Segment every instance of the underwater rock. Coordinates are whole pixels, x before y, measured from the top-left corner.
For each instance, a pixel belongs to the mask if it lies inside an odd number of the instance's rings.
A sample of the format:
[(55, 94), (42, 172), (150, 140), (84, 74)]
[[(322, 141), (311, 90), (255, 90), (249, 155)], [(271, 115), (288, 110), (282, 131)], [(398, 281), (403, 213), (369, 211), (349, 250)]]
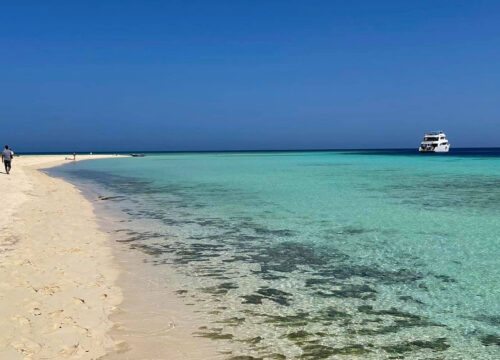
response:
[(341, 348), (336, 348), (324, 345), (318, 344), (311, 345), (302, 346), (303, 354), (301, 355), (301, 359), (308, 359), (312, 360), (321, 359), (325, 359), (331, 356), (336, 355), (364, 355), (371, 352), (371, 351), (358, 344), (353, 345), (349, 345)]
[(265, 298), (264, 296), (256, 295), (244, 295), (240, 297), (244, 299), (243, 305), (244, 304), (262, 304), (262, 299), (266, 299)]
[(267, 287), (263, 287), (257, 290), (257, 294), (254, 294), (241, 296), (245, 301), (242, 303), (247, 304), (262, 304), (262, 300), (266, 299), (282, 305), (289, 306), (289, 298), (292, 296), (289, 293), (279, 290)]
[(446, 343), (446, 338), (439, 338), (434, 340), (428, 341), (419, 340), (406, 342), (398, 344), (387, 346), (382, 346), (382, 349), (389, 353), (394, 354), (402, 354), (408, 352), (424, 349), (429, 349), (435, 351), (445, 351), (451, 346)]
[(364, 299), (362, 300), (370, 299), (374, 299), (375, 297), (376, 290), (375, 290), (367, 285), (360, 285), (348, 284), (342, 286), (341, 289), (336, 290), (332, 290), (328, 293), (321, 291), (314, 293), (317, 295), (323, 297), (353, 298)]
[(500, 336), (498, 335), (493, 335), (489, 334), (491, 335), (486, 335), (481, 337), (480, 339), (483, 345), (486, 346), (495, 345), (500, 346)]
[(308, 324), (309, 320), (309, 314), (304, 312), (299, 312), (294, 315), (276, 316), (278, 315), (266, 315), (267, 319), (263, 322), (269, 324), (274, 324), (275, 326), (282, 327), (287, 326), (285, 327), (296, 326), (304, 326)]
[(263, 338), (259, 336), (257, 336), (257, 337), (245, 339), (239, 339), (235, 340), (237, 341), (250, 344), (258, 344), (261, 340), (262, 342)]
[(233, 335), (228, 333), (222, 333), (219, 331), (210, 331), (208, 332), (197, 332), (193, 333), (195, 337), (199, 337), (208, 338), (214, 340), (229, 340), (233, 339)]
[(294, 332), (283, 335), (282, 334), (282, 338), (285, 338), (292, 341), (303, 340), (312, 336), (314, 335), (303, 330), (299, 330), (299, 331)]
[(351, 318), (352, 316), (348, 313), (340, 311), (333, 307), (329, 307), (324, 310), (324, 311), (320, 312), (321, 316), (319, 319), (326, 320), (343, 320), (347, 318)]
[(219, 321), (215, 322), (219, 324), (224, 324), (230, 326), (238, 326), (245, 322), (245, 318), (243, 317), (232, 317)]

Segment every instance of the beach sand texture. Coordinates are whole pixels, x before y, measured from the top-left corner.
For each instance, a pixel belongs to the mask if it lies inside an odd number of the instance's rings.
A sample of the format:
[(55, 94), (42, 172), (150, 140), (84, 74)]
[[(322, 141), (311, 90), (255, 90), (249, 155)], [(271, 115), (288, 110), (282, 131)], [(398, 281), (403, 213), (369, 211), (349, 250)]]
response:
[[(68, 183), (41, 173), (36, 169), (59, 165), (67, 161), (64, 155), (45, 156), (21, 156), (13, 159), (13, 168), (10, 175), (0, 174), (3, 203), (0, 229), (0, 359), (49, 359), (64, 358), (97, 359), (106, 353), (108, 348), (115, 348), (116, 344), (107, 334), (112, 326), (109, 316), (122, 300), (121, 289), (114, 285), (119, 273), (106, 234), (99, 230), (92, 206), (75, 187)], [(88, 156), (78, 156), (78, 160), (102, 158), (103, 154)]]
[[(72, 162), (72, 156), (56, 155), (15, 157), (10, 176), (0, 171), (0, 184), (3, 189), (3, 209), (0, 224), (0, 360), (33, 359), (100, 359), (104, 360), (209, 359), (221, 358), (214, 343), (209, 340), (191, 336), (200, 325), (196, 314), (185, 306), (172, 290), (159, 285), (160, 281), (143, 266), (142, 258), (131, 253), (128, 248), (112, 246), (114, 239), (100, 226), (114, 218), (96, 214), (93, 206), (75, 186), (61, 179), (49, 176), (38, 170)], [(115, 157), (107, 155), (78, 155), (77, 161)], [(169, 277), (168, 273), (159, 276)]]

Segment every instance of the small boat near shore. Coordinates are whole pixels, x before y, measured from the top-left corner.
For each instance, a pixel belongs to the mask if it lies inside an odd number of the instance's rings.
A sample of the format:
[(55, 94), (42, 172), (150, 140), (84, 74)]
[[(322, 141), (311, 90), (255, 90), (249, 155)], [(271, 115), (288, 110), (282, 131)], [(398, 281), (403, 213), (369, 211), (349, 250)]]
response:
[(130, 156), (135, 157), (144, 157), (147, 155), (143, 154), (137, 154), (134, 153), (130, 154)]
[(449, 152), (450, 144), (446, 137), (445, 133), (442, 131), (438, 131), (436, 132), (430, 132), (425, 134), (423, 139), (419, 148), (419, 152), (424, 152), (428, 153), (429, 152), (433, 153), (438, 152)]

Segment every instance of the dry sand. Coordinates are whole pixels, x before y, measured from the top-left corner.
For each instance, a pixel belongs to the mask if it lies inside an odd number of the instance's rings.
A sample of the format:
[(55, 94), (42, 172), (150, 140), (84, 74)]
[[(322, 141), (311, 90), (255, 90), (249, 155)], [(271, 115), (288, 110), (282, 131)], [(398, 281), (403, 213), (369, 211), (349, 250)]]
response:
[[(121, 289), (114, 285), (118, 275), (118, 267), (113, 260), (112, 252), (106, 235), (100, 231), (96, 222), (92, 205), (70, 184), (59, 179), (51, 178), (35, 169), (58, 165), (66, 161), (64, 156), (21, 156), (14, 159), (11, 174), (0, 173), (3, 205), (0, 224), (0, 359), (47, 359), (68, 358), (97, 359), (116, 344), (107, 334), (112, 324), (108, 317), (122, 300)], [(79, 160), (104, 157), (99, 155), (87, 156), (77, 156)]]
[[(196, 313), (190, 309), (164, 285), (169, 276), (168, 272), (150, 272), (139, 254), (131, 252), (129, 248), (116, 246), (102, 223), (118, 221), (103, 214), (97, 216), (93, 206), (78, 189), (64, 180), (51, 177), (38, 170), (71, 162), (63, 155), (21, 156), (14, 159), (11, 175), (0, 173), (3, 203), (2, 214), (0, 218), (0, 360), (33, 359), (104, 359), (108, 360), (199, 359), (218, 359), (224, 351), (211, 341), (191, 336), (200, 324)], [(103, 155), (77, 156), (77, 161), (110, 157)]]

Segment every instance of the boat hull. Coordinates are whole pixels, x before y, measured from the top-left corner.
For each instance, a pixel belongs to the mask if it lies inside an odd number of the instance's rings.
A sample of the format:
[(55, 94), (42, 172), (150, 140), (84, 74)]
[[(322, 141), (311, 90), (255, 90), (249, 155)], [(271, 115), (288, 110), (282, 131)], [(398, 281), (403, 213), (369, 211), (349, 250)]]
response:
[(428, 149), (430, 148), (424, 148), (420, 147), (419, 150), (419, 152), (426, 153), (445, 153), (449, 152), (449, 146), (445, 146), (447, 147), (439, 147)]

